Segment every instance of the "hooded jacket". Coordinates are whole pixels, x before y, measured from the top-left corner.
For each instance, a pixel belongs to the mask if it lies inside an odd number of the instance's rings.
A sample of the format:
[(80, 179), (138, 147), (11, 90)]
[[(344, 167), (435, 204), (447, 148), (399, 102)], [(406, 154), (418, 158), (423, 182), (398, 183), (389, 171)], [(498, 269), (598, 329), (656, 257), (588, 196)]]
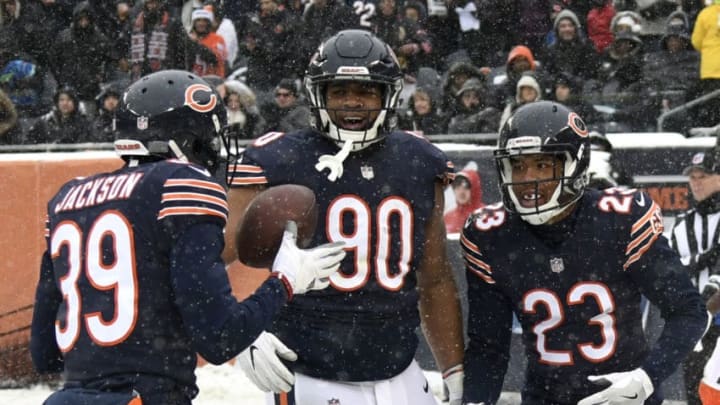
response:
[(608, 1), (601, 7), (594, 7), (588, 12), (587, 21), (587, 31), (588, 37), (595, 47), (596, 51), (600, 54), (610, 45), (613, 39), (613, 34), (610, 28), (611, 22), (616, 13), (614, 6), (612, 1)]
[(459, 233), (469, 215), (474, 211), (484, 206), (482, 198), (482, 188), (480, 175), (477, 170), (469, 169), (465, 169), (455, 175), (455, 183), (462, 178), (466, 179), (470, 185), (470, 199), (468, 203), (464, 204), (457, 204), (456, 207), (449, 211), (444, 216), (447, 233)]
[[(104, 78), (106, 67), (111, 63), (110, 52), (110, 44), (108, 40), (95, 25), (95, 17), (88, 2), (85, 1), (77, 4), (73, 10), (73, 21), (70, 27), (61, 32), (51, 52), (51, 68), (59, 84), (72, 86), (76, 89), (81, 100), (93, 100), (100, 90), (100, 83)], [(86, 27), (82, 27), (79, 22), (84, 17), (88, 17), (89, 23)]]

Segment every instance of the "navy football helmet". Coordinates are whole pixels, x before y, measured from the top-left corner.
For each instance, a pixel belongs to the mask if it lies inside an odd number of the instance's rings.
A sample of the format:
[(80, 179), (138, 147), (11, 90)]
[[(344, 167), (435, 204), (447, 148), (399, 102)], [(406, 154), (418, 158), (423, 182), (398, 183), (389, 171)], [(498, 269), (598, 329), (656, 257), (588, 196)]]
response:
[[(313, 111), (311, 118), (311, 125), (327, 136), (339, 143), (349, 140), (353, 141), (353, 150), (359, 150), (381, 139), (384, 133), (391, 131), (397, 124), (395, 110), (403, 85), (403, 75), (396, 57), (391, 48), (370, 32), (361, 30), (343, 30), (325, 41), (319, 48), (312, 58), (306, 72), (304, 83)], [(377, 118), (365, 130), (349, 130), (343, 129), (333, 122), (327, 109), (325, 90), (329, 82), (340, 80), (365, 81), (381, 84), (383, 89), (383, 104)]]
[(128, 88), (122, 98), (121, 104), (116, 114), (115, 123), (117, 131), (115, 150), (123, 159), (156, 160), (170, 158), (184, 159), (202, 165), (212, 172), (217, 170), (222, 136), (226, 125), (227, 115), (222, 99), (206, 81), (188, 71), (172, 70), (164, 70), (142, 77)]
[[(497, 148), (494, 153), (504, 203), (507, 209), (518, 213), (527, 222), (534, 225), (544, 224), (565, 210), (581, 197), (588, 182), (587, 174), (590, 157), (590, 141), (587, 127), (578, 115), (559, 103), (547, 101), (540, 101), (527, 104), (518, 108), (501, 129)], [(563, 162), (559, 176), (531, 182), (537, 189), (540, 183), (551, 182), (558, 183), (551, 197), (541, 205), (535, 204), (535, 207), (523, 207), (520, 202), (512, 187), (525, 183), (512, 182), (512, 159), (519, 156), (536, 154), (549, 155), (559, 158)]]

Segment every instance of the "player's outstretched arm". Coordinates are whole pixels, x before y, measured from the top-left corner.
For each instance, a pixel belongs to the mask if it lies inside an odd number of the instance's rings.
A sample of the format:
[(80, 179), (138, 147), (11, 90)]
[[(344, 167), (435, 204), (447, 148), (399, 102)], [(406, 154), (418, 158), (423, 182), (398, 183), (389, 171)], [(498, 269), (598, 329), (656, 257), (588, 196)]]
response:
[(451, 403), (460, 403), (462, 396), (462, 386), (463, 374), (462, 367), (464, 351), (461, 309), (453, 273), (448, 261), (445, 243), (446, 237), (443, 215), (444, 198), (442, 187), (438, 182), (435, 188), (435, 206), (431, 217), (426, 227), (425, 253), (418, 274), (419, 307), (423, 331), (439, 368), (443, 371), (443, 376), (448, 387)]

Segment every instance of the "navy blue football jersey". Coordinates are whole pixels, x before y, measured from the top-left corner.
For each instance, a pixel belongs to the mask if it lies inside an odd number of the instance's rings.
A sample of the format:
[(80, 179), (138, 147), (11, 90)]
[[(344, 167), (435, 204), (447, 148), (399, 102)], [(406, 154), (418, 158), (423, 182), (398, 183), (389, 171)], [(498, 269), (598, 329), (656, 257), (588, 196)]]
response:
[[(465, 399), (470, 402), (496, 403), (508, 362), (513, 312), (520, 321), (528, 366), (523, 394), (524, 398), (543, 399), (544, 403), (571, 404), (603, 388), (587, 381), (588, 376), (624, 371), (641, 367), (648, 373), (656, 388), (656, 394), (648, 402), (658, 401), (660, 383), (671, 374), (703, 333), (706, 317), (702, 302), (664, 236), (661, 211), (646, 193), (633, 190), (608, 189), (603, 191), (587, 190), (572, 214), (556, 225), (532, 226), (499, 204), (480, 209), (465, 224), (461, 238), (468, 279), (469, 318), (468, 329), (469, 341), (465, 357)], [(666, 325), (661, 337), (653, 348), (649, 348), (644, 336), (641, 319), (641, 294), (661, 309)]]
[(298, 372), (323, 379), (361, 381), (384, 379), (396, 375), (407, 367), (413, 359), (418, 343), (415, 331), (419, 323), (415, 270), (422, 260), (425, 241), (425, 225), (433, 210), (435, 188), (438, 182), (447, 182), (453, 174), (452, 166), (445, 154), (425, 139), (405, 132), (392, 132), (383, 141), (349, 155), (343, 164), (344, 174), (334, 182), (329, 180), (327, 171), (319, 172), (314, 168), (320, 156), (337, 154), (339, 147), (332, 141), (312, 129), (286, 133), (271, 133), (259, 138), (245, 150), (240, 162), (230, 171), (232, 187), (260, 184), (271, 186), (287, 183), (305, 185), (315, 191), (320, 217), (312, 245), (344, 240), (347, 253), (339, 272), (332, 276), (330, 288), (295, 297), (283, 310), (274, 323), (273, 332), (300, 356), (291, 366)]
[(198, 352), (214, 363), (227, 361), (249, 345), (271, 321), (272, 316), (287, 299), (279, 280), (263, 285), (252, 299), (240, 304), (232, 296), (224, 265), (220, 257), (223, 247), (223, 231), (227, 217), (226, 191), (204, 168), (179, 161), (168, 160), (122, 168), (116, 171), (73, 180), (65, 184), (49, 202), (46, 234), (47, 250), (43, 257), (33, 317), (31, 349), (35, 366), (39, 371), (58, 371), (64, 368), (66, 380), (75, 382), (102, 379), (113, 375), (142, 374), (168, 378), (185, 388), (191, 397), (196, 392), (194, 371)]

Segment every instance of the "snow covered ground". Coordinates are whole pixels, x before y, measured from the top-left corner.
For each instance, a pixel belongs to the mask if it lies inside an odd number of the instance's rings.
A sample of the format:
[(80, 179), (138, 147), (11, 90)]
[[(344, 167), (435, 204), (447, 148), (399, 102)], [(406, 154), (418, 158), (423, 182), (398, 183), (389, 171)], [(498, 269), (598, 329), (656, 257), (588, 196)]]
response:
[[(251, 383), (240, 370), (228, 364), (217, 366), (208, 365), (201, 367), (196, 371), (200, 393), (193, 403), (197, 405), (227, 405), (231, 404), (264, 405), (264, 394)], [(27, 405), (40, 405), (51, 392), (50, 388), (46, 386), (37, 386), (25, 389), (0, 389), (0, 404)], [(442, 392), (442, 382), (440, 374), (436, 372), (426, 372), (430, 387), (439, 399)]]

